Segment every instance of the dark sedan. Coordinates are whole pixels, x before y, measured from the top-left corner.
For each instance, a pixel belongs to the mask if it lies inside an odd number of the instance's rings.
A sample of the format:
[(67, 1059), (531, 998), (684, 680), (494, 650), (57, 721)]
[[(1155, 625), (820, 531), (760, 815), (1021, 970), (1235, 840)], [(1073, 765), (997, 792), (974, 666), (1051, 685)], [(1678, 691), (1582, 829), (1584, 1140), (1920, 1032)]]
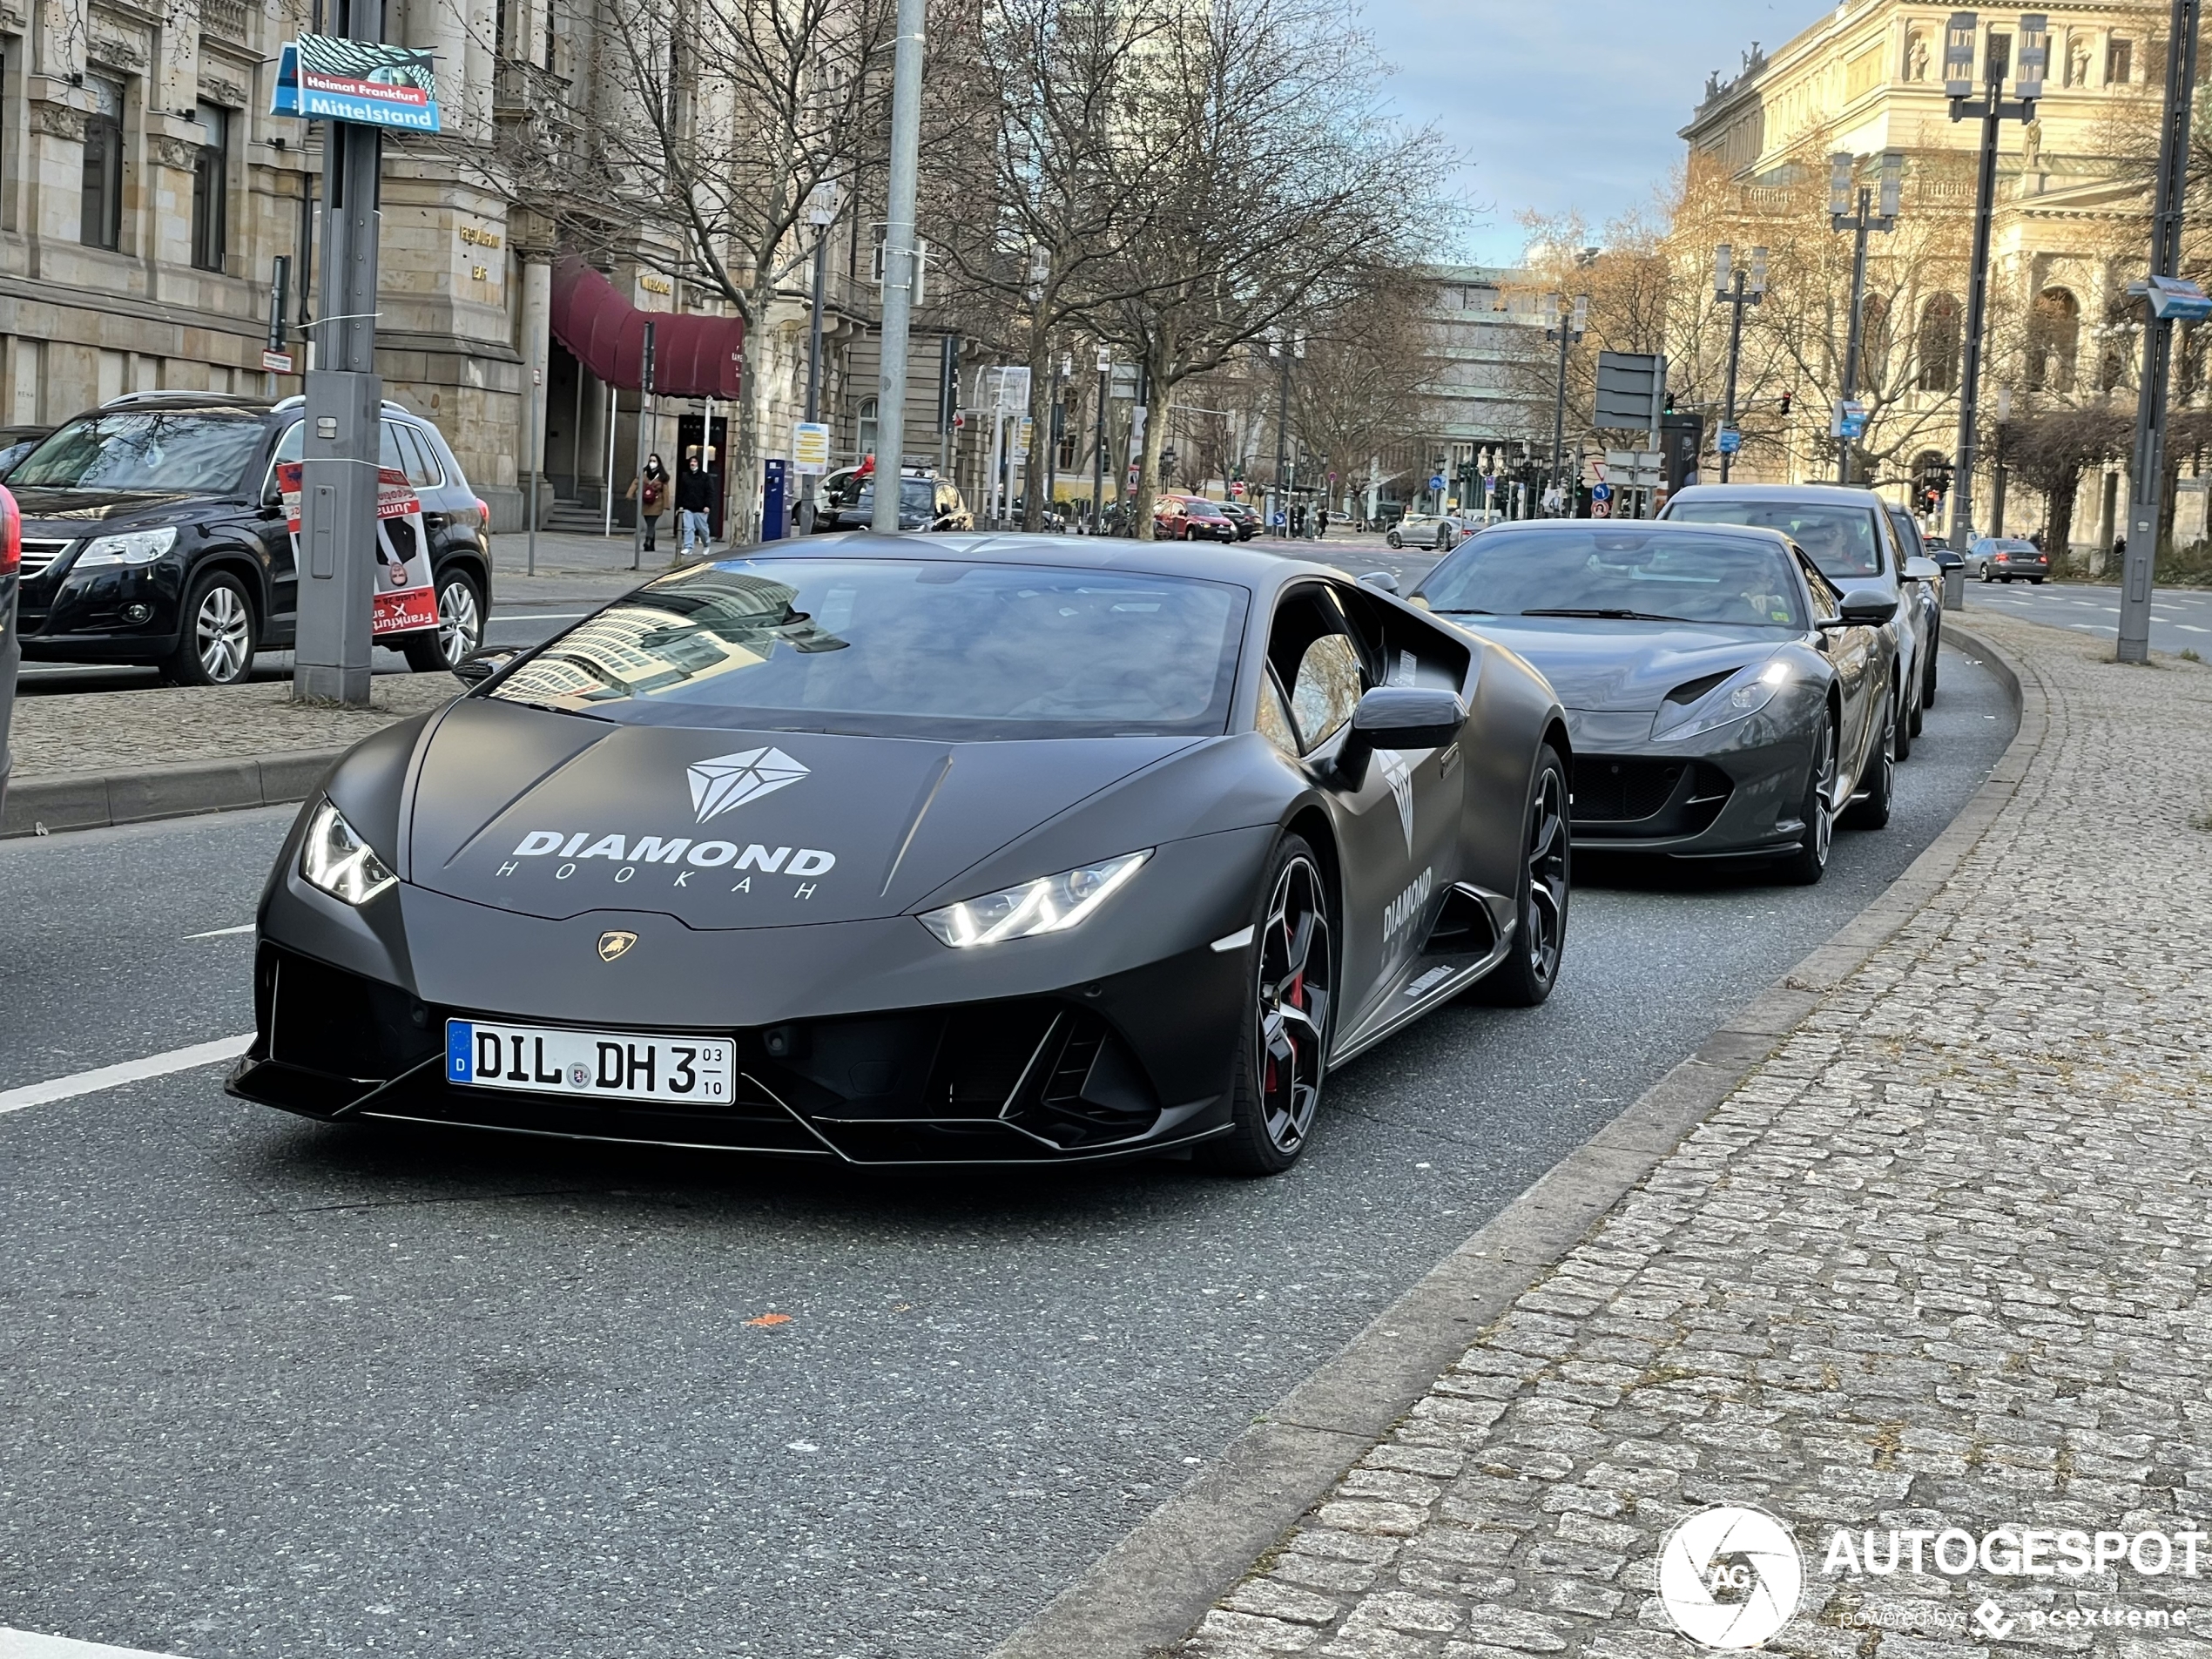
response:
[(1984, 583), (1999, 582), (2008, 583), (2019, 578), (2039, 585), (2050, 575), (2051, 563), (2047, 552), (2023, 539), (1990, 537), (1974, 541), (1967, 556), (1967, 572)]
[(1817, 882), (1827, 865), (1832, 824), (1878, 828), (1888, 820), (1894, 759), (1894, 645), (1886, 629), (1897, 599), (1871, 586), (1839, 592), (1801, 550), (1773, 529), (1651, 523), (1608, 526), (1589, 520), (1504, 525), (1480, 532), (1437, 564), (1413, 601), (1527, 658), (1548, 677), (1567, 710), (1574, 755), (1573, 833), (1577, 847), (1693, 858), (1778, 859), (1798, 881)]
[(664, 576), (531, 651), (472, 663), (473, 693), (365, 740), (338, 764), (282, 848), (260, 908), (256, 1040), (231, 1083), (244, 1096), (312, 1116), (428, 1121), (575, 1137), (774, 1151), (863, 1162), (1072, 1162), (1185, 1147), (1238, 1174), (1280, 1171), (1308, 1144), (1329, 1069), (1478, 983), (1507, 1004), (1542, 1001), (1561, 966), (1569, 881), (1563, 715), (1528, 666), (1333, 570), (1231, 548), (1150, 549), (1096, 539), (853, 535), (788, 555), (724, 560)]

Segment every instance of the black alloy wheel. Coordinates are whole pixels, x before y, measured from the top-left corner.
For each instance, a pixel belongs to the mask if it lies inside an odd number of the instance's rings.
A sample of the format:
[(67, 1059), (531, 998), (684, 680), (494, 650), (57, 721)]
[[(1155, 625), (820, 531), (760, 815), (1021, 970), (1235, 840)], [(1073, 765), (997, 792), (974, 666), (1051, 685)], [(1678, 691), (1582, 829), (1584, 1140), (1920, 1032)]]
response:
[(1918, 729), (1918, 723), (1913, 718), (1919, 711), (1917, 698), (1912, 699), (1909, 709), (1903, 688), (1898, 686), (1893, 701), (1891, 724), (1893, 738), (1893, 758), (1900, 764), (1909, 759), (1912, 750), (1912, 738)]
[(1563, 954), (1571, 889), (1571, 827), (1567, 768), (1558, 752), (1547, 744), (1541, 750), (1532, 781), (1516, 900), (1517, 931), (1507, 959), (1480, 982), (1481, 999), (1501, 1006), (1529, 1008), (1542, 1004), (1552, 992)]
[(1310, 1139), (1321, 1096), (1334, 1009), (1335, 960), (1329, 889), (1314, 853), (1302, 837), (1285, 836), (1270, 867), (1266, 900), (1250, 952), (1254, 978), (1248, 1011), (1250, 1022), (1238, 1055), (1231, 1132), (1203, 1148), (1208, 1163), (1226, 1172), (1249, 1176), (1278, 1174), (1295, 1163)]
[(180, 685), (226, 685), (239, 684), (250, 677), (258, 647), (258, 631), (251, 600), (238, 576), (218, 570), (201, 575), (191, 584), (181, 609), (178, 645), (160, 666), (164, 679)]
[(1808, 771), (1806, 790), (1799, 813), (1805, 827), (1798, 846), (1778, 863), (1784, 879), (1799, 885), (1816, 885), (1822, 880), (1829, 863), (1832, 846), (1834, 817), (1833, 800), (1838, 776), (1838, 745), (1835, 720), (1830, 716), (1822, 717), (1816, 752)]
[(1399, 531), (1394, 528), (1386, 534), (1386, 544), (1394, 550), (1402, 550), (1403, 541)]
[(1885, 698), (1882, 737), (1869, 765), (1860, 779), (1860, 792), (1840, 817), (1844, 827), (1875, 831), (1885, 826), (1890, 819), (1897, 752), (1897, 699), (1893, 690)]
[(426, 631), (403, 637), (401, 648), (414, 671), (448, 671), (482, 644), (484, 630), (483, 607), (475, 580), (461, 569), (450, 568), (439, 573), (435, 579), (438, 625), (435, 633)]

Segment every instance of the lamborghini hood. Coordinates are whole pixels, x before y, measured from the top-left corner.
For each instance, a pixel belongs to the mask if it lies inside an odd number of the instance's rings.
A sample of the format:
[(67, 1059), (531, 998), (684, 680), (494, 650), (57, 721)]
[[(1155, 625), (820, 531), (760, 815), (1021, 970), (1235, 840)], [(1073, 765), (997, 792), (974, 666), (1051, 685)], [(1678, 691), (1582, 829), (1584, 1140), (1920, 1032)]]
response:
[[(406, 879), (422, 888), (532, 916), (557, 920), (605, 907), (664, 912), (698, 929), (859, 921), (895, 915), (1020, 835), (1194, 741), (1151, 738), (961, 744), (830, 734), (707, 730), (618, 724), (465, 698), (433, 731), (420, 758), (405, 853)], [(1099, 846), (1101, 858), (1135, 849)]]

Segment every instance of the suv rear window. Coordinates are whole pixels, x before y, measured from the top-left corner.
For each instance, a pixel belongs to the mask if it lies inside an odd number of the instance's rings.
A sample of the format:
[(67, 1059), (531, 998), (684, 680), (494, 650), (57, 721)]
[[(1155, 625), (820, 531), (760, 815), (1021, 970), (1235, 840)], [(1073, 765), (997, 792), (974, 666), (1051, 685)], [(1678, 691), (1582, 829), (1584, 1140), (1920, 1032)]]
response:
[(78, 417), (53, 433), (16, 468), (9, 481), (15, 489), (39, 487), (107, 491), (147, 490), (190, 494), (236, 492), (263, 434), (265, 418), (258, 413), (199, 410), (101, 411)]

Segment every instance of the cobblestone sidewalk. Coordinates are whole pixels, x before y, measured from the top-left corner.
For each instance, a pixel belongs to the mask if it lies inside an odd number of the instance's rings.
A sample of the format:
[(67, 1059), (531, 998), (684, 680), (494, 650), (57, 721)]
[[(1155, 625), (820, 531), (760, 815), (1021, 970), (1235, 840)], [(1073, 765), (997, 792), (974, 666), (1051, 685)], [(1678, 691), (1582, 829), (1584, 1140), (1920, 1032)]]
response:
[(361, 711), (291, 703), (291, 684), (280, 680), (229, 687), (166, 688), (19, 697), (16, 704), (10, 740), (18, 784), (71, 774), (124, 772), (194, 762), (341, 748), (397, 720), (441, 706), (463, 689), (450, 674), (378, 675), (372, 682), (372, 706)]
[[(2020, 667), (2025, 703), (2050, 724), (2017, 792), (1934, 899), (1861, 967), (1474, 1347), (1178, 1649), (1184, 1659), (1306, 1653), (1334, 1659), (1511, 1659), (1525, 1654), (1681, 1659), (1697, 1651), (1671, 1627), (1655, 1589), (1660, 1542), (1675, 1521), (1710, 1503), (1758, 1505), (1791, 1524), (1806, 1560), (1799, 1614), (1765, 1645), (1812, 1659), (1935, 1659), (2059, 1649), (2148, 1659), (2212, 1659), (2212, 1575), (2142, 1576), (2121, 1564), (2080, 1579), (1824, 1572), (1833, 1529), (2045, 1527), (2180, 1534), (2212, 1511), (2212, 668), (2166, 660), (2148, 670), (2110, 664), (2109, 646), (1982, 611), (1971, 621)], [(2032, 1629), (2029, 1614), (2074, 1608), (2121, 1610), (2118, 1626)], [(2202, 1631), (2128, 1628), (2127, 1610), (2182, 1614)]]

